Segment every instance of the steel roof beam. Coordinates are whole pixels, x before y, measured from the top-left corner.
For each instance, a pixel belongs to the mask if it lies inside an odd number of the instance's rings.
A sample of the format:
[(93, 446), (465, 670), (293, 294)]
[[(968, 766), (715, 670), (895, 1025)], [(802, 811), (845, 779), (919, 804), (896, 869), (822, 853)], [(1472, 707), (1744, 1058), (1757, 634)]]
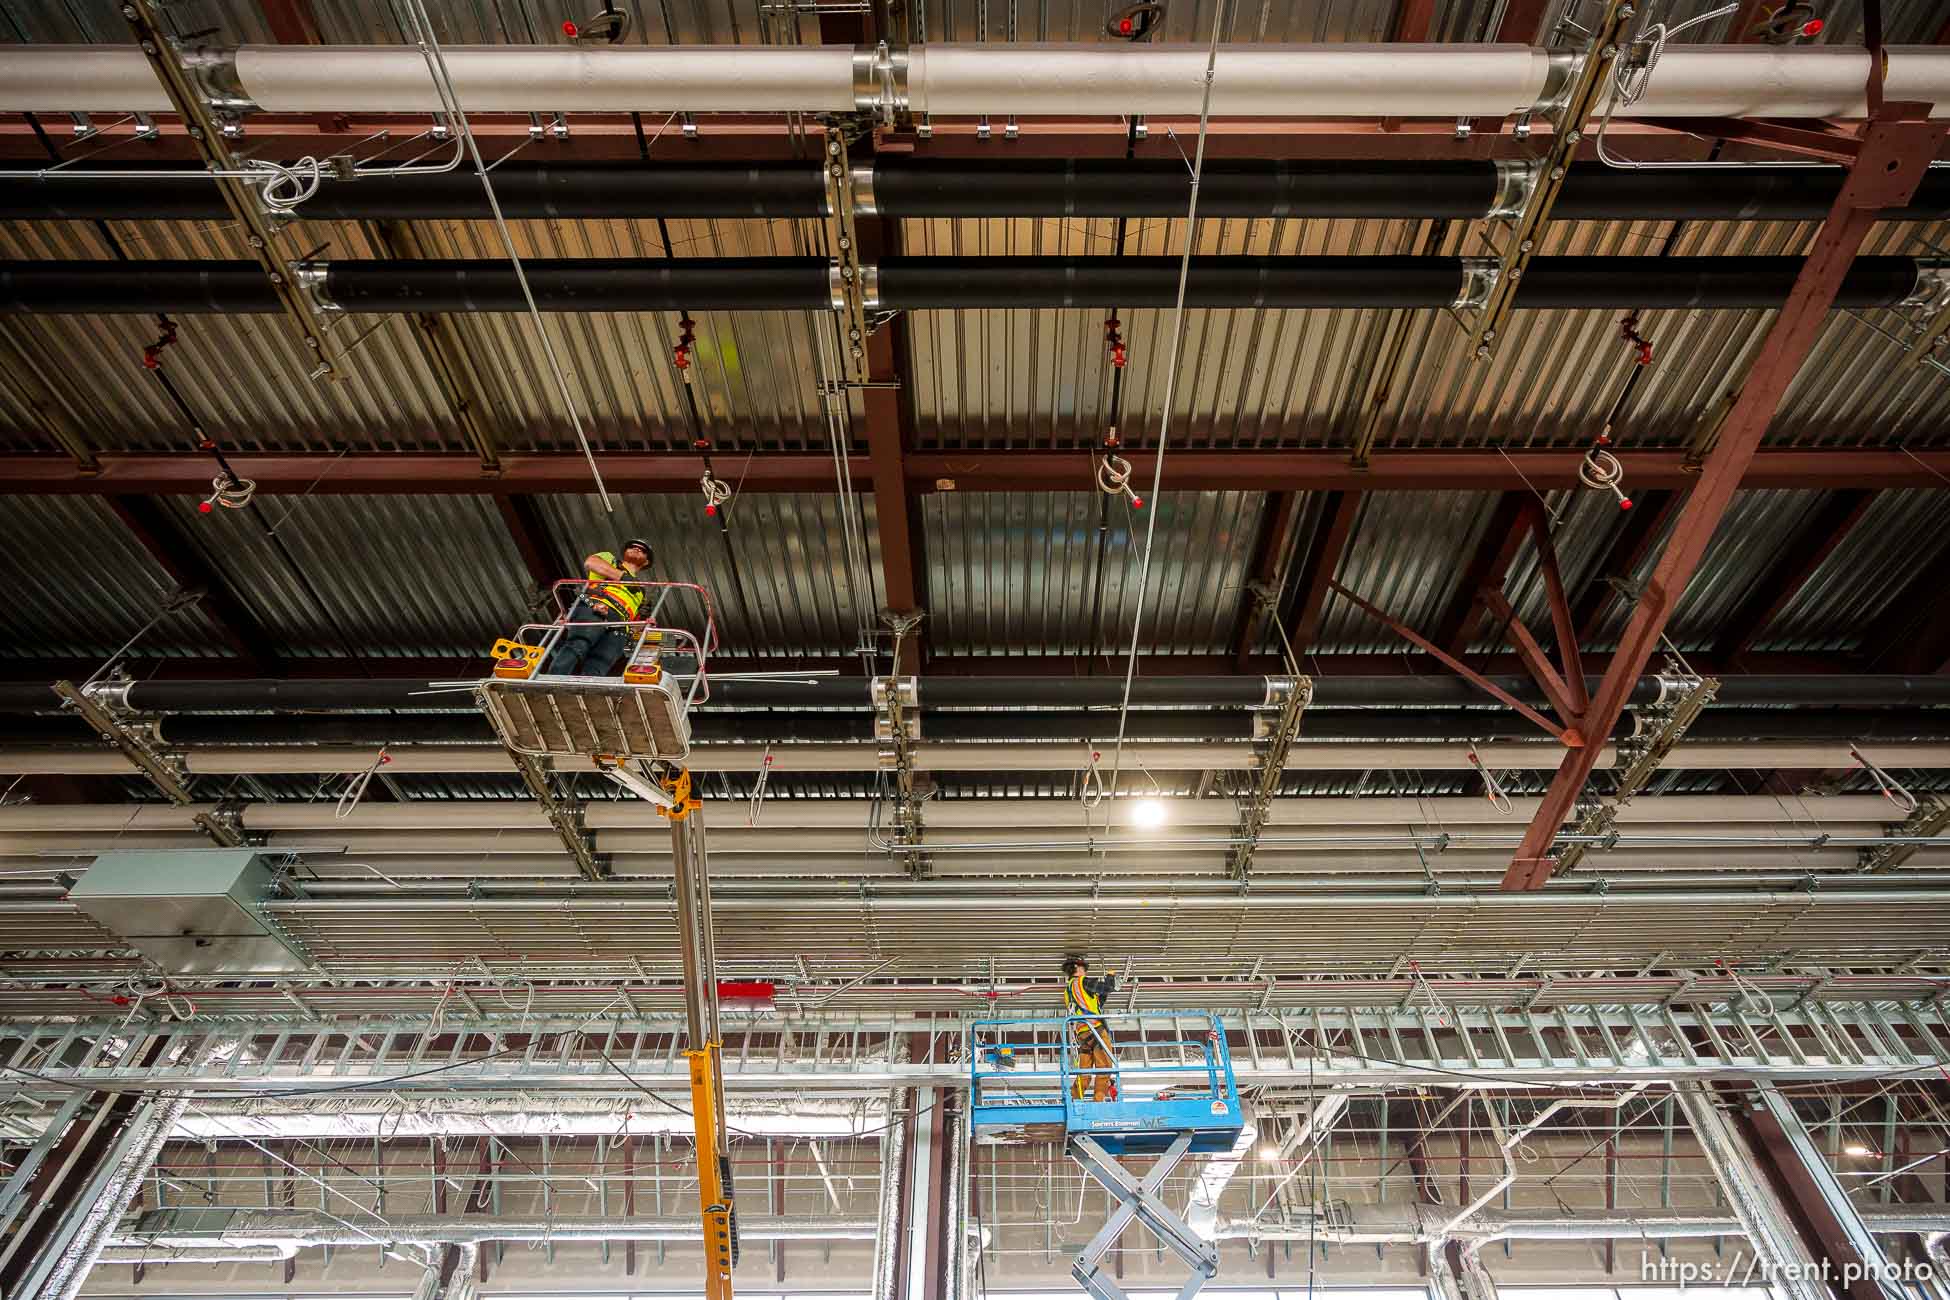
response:
[[(1487, 449), (1380, 451), (1365, 468), (1350, 467), (1343, 450), (1178, 450), (1169, 455), (1167, 487), (1199, 491), (1339, 491), (1440, 490), (1504, 492), (1532, 485), (1544, 491), (1579, 487), (1579, 450)], [(241, 452), (227, 453), (238, 474), (257, 482), (259, 494), (364, 495), (586, 494), (588, 463), (574, 452), (506, 454), (499, 474), (483, 473), (477, 456), (459, 452)], [(1950, 449), (1869, 448), (1766, 448), (1753, 454), (1738, 485), (1744, 488), (1939, 488), (1950, 473)], [(209, 458), (185, 453), (110, 453), (101, 455), (99, 472), (86, 472), (61, 455), (0, 454), (0, 494), (209, 494)], [(966, 450), (908, 452), (903, 467), (909, 492), (1072, 491), (1091, 480), (1089, 451)], [(701, 458), (691, 453), (603, 452), (598, 454), (606, 482), (617, 491), (691, 494), (704, 470)], [(758, 451), (742, 474), (742, 492), (820, 493), (834, 490), (834, 460), (829, 453)], [(1634, 490), (1685, 488), (1697, 481), (1698, 471), (1680, 450), (1635, 450), (1629, 461)], [(856, 487), (872, 488), (875, 468), (870, 456), (851, 456), (845, 463)], [(1126, 452), (1136, 478), (1149, 479), (1154, 454), (1136, 449)], [(1592, 617), (1589, 591), (1578, 603), (1586, 621)], [(719, 456), (743, 449), (730, 443)]]
[(1866, 514), (1875, 499), (1874, 491), (1850, 488), (1833, 494), (1777, 552), (1772, 566), (1750, 586), (1749, 594), (1725, 625), (1714, 651), (1723, 662), (1735, 664), (1767, 629)]
[[(1799, 275), (1787, 304), (1775, 318), (1693, 487), (1681, 508), (1672, 534), (1634, 608), (1617, 652), (1587, 715), (1585, 731), (1596, 742), (1610, 736), (1640, 675), (1662, 643), (1664, 629), (1750, 467), (1786, 391), (1817, 342), (1856, 254), (1875, 222), (1878, 207), (1914, 192), (1947, 129), (1942, 123), (1876, 119), (1865, 127), (1859, 156)], [(1550, 878), (1554, 865), (1550, 850), (1593, 770), (1597, 744), (1568, 753), (1506, 874), (1506, 889), (1534, 889)]]

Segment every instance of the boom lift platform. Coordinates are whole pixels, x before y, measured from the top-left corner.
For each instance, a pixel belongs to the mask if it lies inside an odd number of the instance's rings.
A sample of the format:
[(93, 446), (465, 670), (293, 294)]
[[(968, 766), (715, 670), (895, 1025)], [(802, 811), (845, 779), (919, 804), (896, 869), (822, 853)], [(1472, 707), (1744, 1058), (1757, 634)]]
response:
[[(1073, 1277), (1096, 1300), (1128, 1300), (1103, 1261), (1133, 1218), (1145, 1226), (1190, 1269), (1177, 1300), (1191, 1300), (1218, 1271), (1218, 1251), (1166, 1204), (1159, 1193), (1165, 1180), (1188, 1154), (1232, 1152), (1245, 1123), (1225, 1033), (1215, 1015), (1182, 1017), (1187, 1032), (1160, 1039), (1144, 1033), (1119, 1041), (1116, 1026), (1138, 1018), (1107, 1013), (1085, 1017), (991, 1020), (972, 1023), (968, 1031), (971, 1095), (968, 1114), (971, 1130), (1061, 1131), (1066, 1153), (1119, 1204), (1073, 1264)], [(1095, 1101), (1084, 1095), (1103, 1070), (1078, 1066), (1077, 1043), (1081, 1034), (1101, 1034), (1113, 1051), (1111, 1100)], [(1155, 1164), (1141, 1176), (1124, 1166), (1120, 1157), (1155, 1155)]]
[[(494, 674), (474, 686), (478, 702), (506, 747), (526, 761), (585, 758), (611, 781), (652, 803), (671, 826), (675, 895), (688, 1027), (687, 1059), (706, 1264), (706, 1300), (732, 1300), (732, 1272), (740, 1252), (723, 1101), (719, 1011), (704, 825), (685, 760), (690, 753), (690, 708), (709, 698), (708, 659), (716, 644), (714, 614), (708, 592), (694, 584), (661, 582), (603, 583), (642, 588), (650, 610), (641, 621), (588, 623), (568, 619), (585, 584), (571, 579), (555, 585), (555, 597), (562, 614), (551, 624), (528, 624), (493, 646)], [(566, 635), (587, 627), (626, 628), (633, 634), (620, 678), (541, 673)], [(703, 609), (702, 631), (660, 625), (657, 620), (672, 593), (695, 592)], [(688, 681), (672, 672), (673, 660), (694, 662)]]

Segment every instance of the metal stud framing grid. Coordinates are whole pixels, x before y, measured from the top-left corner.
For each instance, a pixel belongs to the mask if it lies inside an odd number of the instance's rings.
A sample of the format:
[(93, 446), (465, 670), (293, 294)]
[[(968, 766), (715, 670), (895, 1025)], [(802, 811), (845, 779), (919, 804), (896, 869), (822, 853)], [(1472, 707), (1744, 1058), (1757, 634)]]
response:
[[(1806, 1003), (1795, 1008), (1630, 1006), (1491, 1011), (1423, 1002), (1395, 1009), (1323, 1007), (1300, 1013), (1241, 1013), (1224, 1016), (1241, 1085), (1385, 1085), (1454, 1079), (1529, 1084), (1692, 1078), (1840, 1079), (1931, 1071), (1950, 1064), (1950, 1018), (1940, 997), (1910, 1002)], [(677, 1091), (688, 1086), (682, 1021), (672, 1018), (569, 1020), (510, 1016), (422, 1019), (159, 1024), (130, 1029), (121, 1021), (0, 1025), (2, 1087), (16, 1092), (65, 1091), (69, 1085), (190, 1087), (245, 1093), (342, 1089), (388, 1079), (400, 1091), (562, 1087), (615, 1092), (632, 1090), (608, 1062), (646, 1084)], [(760, 1021), (729, 1029), (724, 1065), (727, 1088), (845, 1092), (900, 1087), (966, 1087), (966, 1072), (943, 1051), (905, 1062), (893, 1048), (901, 1034), (926, 1033), (952, 1044), (959, 1023), (941, 1018), (882, 1017), (809, 1023)], [(1182, 1038), (1203, 1016), (1141, 1016), (1128, 1040)], [(152, 1035), (166, 1040), (156, 1066), (134, 1064)]]

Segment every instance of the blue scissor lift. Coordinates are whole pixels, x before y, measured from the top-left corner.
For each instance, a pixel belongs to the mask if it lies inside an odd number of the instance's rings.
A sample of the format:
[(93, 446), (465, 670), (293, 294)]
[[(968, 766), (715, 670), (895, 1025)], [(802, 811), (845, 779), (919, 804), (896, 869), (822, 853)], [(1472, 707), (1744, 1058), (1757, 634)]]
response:
[[(1066, 1153), (1119, 1204), (1073, 1265), (1073, 1276), (1097, 1300), (1127, 1300), (1124, 1291), (1102, 1267), (1104, 1257), (1134, 1218), (1191, 1268), (1177, 1300), (1191, 1300), (1218, 1269), (1217, 1248), (1197, 1234), (1158, 1194), (1166, 1179), (1187, 1154), (1231, 1152), (1245, 1123), (1225, 1034), (1215, 1015), (1175, 1016), (1165, 1037), (1156, 1036), (1157, 1018), (1103, 1014), (1091, 1017), (984, 1020), (970, 1024), (967, 1056), (971, 1072), (970, 1125), (975, 1132), (999, 1129), (1063, 1132)], [(1111, 1051), (1112, 1098), (1101, 1102), (1080, 1097), (1105, 1070), (1081, 1068), (1076, 1060), (1079, 1035), (1100, 1034)], [(1127, 1155), (1156, 1155), (1153, 1167), (1140, 1177), (1120, 1162)], [(1120, 1023), (1139, 1027), (1136, 1035), (1118, 1033)]]

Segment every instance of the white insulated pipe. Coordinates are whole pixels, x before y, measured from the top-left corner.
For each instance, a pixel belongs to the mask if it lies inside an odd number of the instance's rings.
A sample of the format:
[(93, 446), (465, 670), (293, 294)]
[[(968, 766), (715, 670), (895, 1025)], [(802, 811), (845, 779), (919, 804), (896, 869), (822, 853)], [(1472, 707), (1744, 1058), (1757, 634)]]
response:
[[(476, 112), (566, 111), (841, 112), (874, 107), (888, 91), (915, 111), (939, 115), (1018, 114), (1195, 116), (1201, 103), (1205, 51), (1197, 46), (947, 44), (911, 46), (877, 68), (871, 51), (844, 47), (450, 46), (443, 53), (463, 107)], [(1557, 92), (1568, 57), (1521, 45), (1346, 44), (1220, 47), (1212, 90), (1212, 115), (1303, 118), (1500, 116), (1546, 106)], [(1630, 116), (1862, 117), (1869, 66), (1866, 50), (1849, 46), (1794, 48), (1719, 46), (1668, 49)], [(437, 113), (442, 108), (420, 51), (404, 46), (243, 46), (214, 82), (221, 97), (246, 100), (265, 112)], [(40, 46), (0, 47), (0, 111), (171, 111), (142, 53), (131, 46)], [(1950, 51), (1926, 46), (1888, 47), (1887, 96), (1932, 104), (1932, 116), (1950, 116)]]
[[(227, 1242), (245, 1246), (368, 1246), (379, 1240), (389, 1244), (476, 1244), (493, 1241), (511, 1242), (696, 1241), (702, 1237), (699, 1219), (566, 1218), (559, 1217), (536, 1219), (407, 1215), (389, 1216), (367, 1230), (327, 1214), (281, 1211), (238, 1211), (219, 1227), (116, 1235), (110, 1244), (125, 1248), (152, 1246), (196, 1251)], [(740, 1218), (739, 1234), (746, 1241), (872, 1241), (876, 1225), (870, 1220), (826, 1221)]]

